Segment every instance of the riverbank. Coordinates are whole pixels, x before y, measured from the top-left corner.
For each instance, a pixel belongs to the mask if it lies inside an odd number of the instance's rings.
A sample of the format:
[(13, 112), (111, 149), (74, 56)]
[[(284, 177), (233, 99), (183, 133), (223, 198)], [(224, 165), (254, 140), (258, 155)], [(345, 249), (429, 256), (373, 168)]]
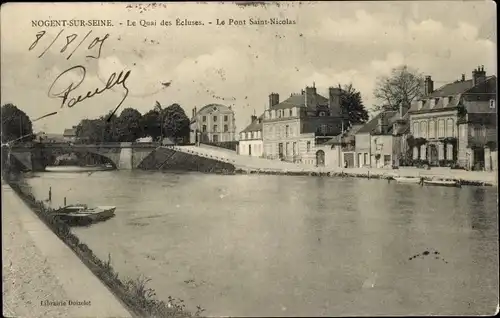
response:
[(322, 168), (318, 167), (310, 168), (294, 167), (266, 169), (267, 168), (250, 168), (240, 167), (234, 171), (239, 174), (258, 174), (279, 175), (302, 176), (340, 177), (344, 178), (348, 177), (372, 179), (383, 179), (392, 180), (395, 176), (406, 177), (419, 177), (425, 180), (430, 180), (434, 178), (443, 178), (460, 182), (461, 185), (476, 186), (498, 186), (497, 176), (495, 172), (480, 172), (446, 169), (434, 169), (429, 170), (413, 168), (389, 169), (357, 168), (334, 169)]
[[(2, 180), (7, 181), (12, 195), (36, 214), (37, 218), (32, 215), (33, 220), (38, 220), (39, 225), (45, 225), (46, 233), (50, 231), (55, 239), (59, 238), (61, 244), (69, 248), (67, 252), (72, 252), (80, 261), (80, 266), (84, 265), (96, 276), (116, 297), (131, 314), (123, 316), (152, 317), (186, 317), (199, 316), (204, 310), (200, 306), (195, 314), (185, 310), (184, 302), (170, 297), (168, 302), (156, 300), (154, 291), (146, 286), (148, 279), (142, 277), (135, 279), (126, 279), (120, 278), (111, 265), (111, 256), (105, 261), (99, 260), (87, 245), (81, 242), (78, 237), (74, 235), (66, 224), (55, 219), (48, 214), (53, 210), (46, 207), (43, 202), (36, 200), (29, 190), (22, 182), (10, 180)], [(123, 317), (115, 313), (100, 312), (96, 310), (91, 314), (77, 314), (69, 316), (90, 316)], [(81, 299), (82, 293), (78, 294), (80, 288), (87, 285), (72, 284), (77, 289), (73, 292), (71, 299)], [(26, 288), (29, 283), (37, 273), (26, 274), (26, 283), (21, 283), (21, 288)], [(65, 268), (75, 276), (80, 275), (79, 271), (70, 266)], [(68, 316), (67, 312), (56, 315), (50, 314), (46, 316)], [(35, 287), (30, 285), (29, 289)], [(48, 300), (59, 300), (52, 298)], [(20, 314), (15, 311), (16, 316)], [(106, 306), (106, 301), (102, 304)]]
[(3, 291), (4, 315), (10, 317), (133, 317), (116, 298), (93, 274), (63, 242), (33, 214), (13, 190), (7, 185), (2, 185), (2, 220), (3, 260), (3, 279), (4, 287)]

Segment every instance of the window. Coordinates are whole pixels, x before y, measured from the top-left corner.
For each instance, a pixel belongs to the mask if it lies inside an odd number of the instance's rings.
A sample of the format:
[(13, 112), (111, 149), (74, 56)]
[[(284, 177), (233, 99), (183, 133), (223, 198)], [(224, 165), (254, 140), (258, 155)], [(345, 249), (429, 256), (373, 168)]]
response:
[(207, 118), (207, 116), (203, 116), (202, 119), (203, 122), (206, 122)]
[(218, 131), (218, 126), (216, 125), (213, 126), (213, 131), (216, 132)]
[(447, 119), (446, 125), (447, 123), (446, 132), (446, 137), (454, 137), (454, 123), (453, 119)]
[(420, 110), (423, 106), (423, 100), (419, 100), (421, 101), (418, 101), (418, 110)]
[(217, 116), (213, 116), (213, 121), (216, 122), (217, 120)]
[(475, 136), (475, 132), (476, 128), (474, 127), (473, 126), (471, 130), (470, 128), (470, 136), (474, 137)]
[(419, 131), (418, 126), (419, 128), (418, 124), (419, 126), (418, 122), (415, 122), (413, 125), (413, 135), (416, 137), (420, 136), (419, 135)]
[(297, 153), (297, 148), (296, 150), (297, 144), (296, 142), (293, 142), (293, 155), (295, 156)]
[(420, 133), (421, 137), (426, 138), (427, 138), (427, 123), (426, 121), (422, 121), (420, 124)]
[(437, 137), (435, 135), (435, 128), (436, 122), (433, 120), (432, 119), (429, 123), (429, 138), (433, 138)]
[[(228, 132), (228, 125), (224, 125), (224, 132)], [(226, 115), (226, 117), (227, 117), (227, 116)]]
[(483, 125), (481, 127), (482, 136), (485, 137), (486, 137), (486, 127), (487, 126)]
[(289, 135), (289, 125), (286, 125), (285, 128), (285, 137), (288, 137)]
[(368, 153), (364, 153), (364, 165), (368, 165), (369, 164), (368, 160), (369, 162)]
[(493, 109), (496, 107), (495, 102), (495, 100), (490, 100), (489, 102), (489, 106), (492, 110)]
[(309, 141), (308, 140), (306, 146), (307, 144), (307, 152), (310, 152), (311, 148), (311, 142)]
[(437, 99), (431, 99), (429, 100), (430, 104), (429, 107), (430, 109), (434, 108), (436, 103)]
[(202, 132), (206, 132), (207, 131), (207, 127), (208, 126), (204, 125), (202, 127)]
[(282, 116), (282, 112), (280, 109), (278, 112), (278, 118), (281, 118)]
[(245, 139), (245, 133), (240, 133), (240, 137), (242, 140)]
[(228, 117), (226, 114), (224, 117), (224, 121), (228, 122), (226, 121), (228, 121)]
[(289, 109), (289, 116), (292, 117), (293, 116), (292, 109)]
[(445, 120), (442, 119), (438, 120), (438, 138), (442, 138), (445, 137), (445, 126), (444, 121)]

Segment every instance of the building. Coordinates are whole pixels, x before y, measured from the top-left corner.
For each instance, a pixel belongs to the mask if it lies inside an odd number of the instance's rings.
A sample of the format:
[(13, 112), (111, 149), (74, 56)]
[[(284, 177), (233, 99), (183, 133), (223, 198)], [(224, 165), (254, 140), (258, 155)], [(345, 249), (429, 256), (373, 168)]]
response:
[(262, 157), (264, 150), (262, 132), (262, 123), (263, 117), (262, 115), (259, 117), (252, 115), (250, 125), (240, 132), (238, 150), (239, 155), (245, 155), (257, 157)]
[(409, 111), (410, 128), (412, 137), (408, 142), (413, 151), (413, 159), (434, 166), (448, 166), (456, 163), (461, 166), (470, 169), (479, 169), (497, 167), (491, 160), (497, 160), (491, 157), (496, 155), (496, 76), (487, 76), (482, 66), (472, 71), (472, 79), (466, 80), (464, 73), (461, 79), (445, 85), (434, 91), (433, 79), (427, 75), (424, 84), (424, 96), (413, 103)]
[(316, 146), (316, 153), (324, 152), (324, 158), (325, 166), (334, 168), (353, 167), (355, 166), (355, 134), (365, 125), (361, 124), (356, 124), (351, 127), (345, 132), (334, 137), (323, 144)]
[(355, 153), (354, 160), (348, 162), (348, 166), (361, 167), (367, 166), (377, 168), (398, 166), (401, 159), (405, 153), (404, 136), (408, 129), (407, 120), (408, 116), (405, 108), (401, 106), (399, 111), (382, 111), (355, 132)]
[(197, 112), (196, 106), (193, 110), (191, 121), (191, 135), (190, 137), (191, 143), (201, 142), (208, 143), (213, 143), (230, 142), (235, 140), (235, 135), (236, 129), (234, 112), (229, 105), (229, 107), (218, 104), (210, 104), (203, 107)]
[(269, 107), (265, 110), (262, 123), (264, 152), (264, 157), (271, 159), (279, 159), (294, 162), (300, 162), (308, 164), (324, 165), (325, 155), (322, 151), (316, 152), (314, 148), (342, 132), (342, 120), (340, 114), (340, 99), (341, 89), (330, 87), (328, 99), (318, 94), (314, 85), (312, 87), (307, 87), (298, 94), (293, 94), (281, 103), (277, 93), (269, 94)]
[(66, 129), (64, 130), (63, 137), (65, 141), (67, 141), (72, 142), (76, 140), (76, 134), (77, 126), (73, 126), (72, 128)]

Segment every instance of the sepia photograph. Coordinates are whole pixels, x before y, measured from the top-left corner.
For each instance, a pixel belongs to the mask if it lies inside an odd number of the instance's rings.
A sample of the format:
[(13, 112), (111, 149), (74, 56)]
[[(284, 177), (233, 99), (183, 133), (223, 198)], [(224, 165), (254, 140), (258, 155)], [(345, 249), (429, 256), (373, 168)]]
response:
[(351, 1), (87, 2), (5, 2), (0, 9), (1, 192), (3, 317), (320, 317), (365, 316), (496, 315), (499, 311), (499, 268), (497, 122), (497, 39), (496, 2), (483, 0), (462, 1)]

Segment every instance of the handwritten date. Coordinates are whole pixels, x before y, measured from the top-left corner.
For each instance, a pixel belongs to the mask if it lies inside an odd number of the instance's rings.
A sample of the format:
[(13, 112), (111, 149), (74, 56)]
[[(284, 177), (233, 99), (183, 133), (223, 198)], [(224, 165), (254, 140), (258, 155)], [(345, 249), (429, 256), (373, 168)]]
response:
[[(97, 88), (93, 91), (89, 91), (84, 95), (72, 96), (73, 92), (84, 82), (86, 75), (86, 68), (80, 65), (76, 65), (64, 71), (57, 77), (49, 88), (48, 95), (51, 98), (57, 98), (61, 99), (61, 109), (65, 106), (71, 108), (85, 100), (101, 94), (117, 85), (121, 85), (125, 91), (125, 94), (120, 102), (112, 112), (109, 118), (114, 114), (123, 103), (127, 97), (129, 92), (126, 82), (131, 73), (131, 70), (126, 71), (122, 70), (117, 76), (116, 72), (111, 74), (108, 79), (107, 82), (103, 88)], [(79, 78), (79, 80), (72, 82), (62, 90), (56, 91), (54, 92), (56, 86), (60, 83), (65, 83), (72, 78)]]
[[(65, 36), (64, 46), (60, 47), (59, 53), (67, 52), (68, 48), (73, 50), (71, 52), (66, 58), (68, 61), (76, 51), (87, 39), (91, 35), (92, 31), (91, 29), (81, 40), (79, 38), (79, 43), (76, 45), (73, 44), (79, 36), (79, 35), (75, 33)], [(102, 37), (96, 37), (91, 41), (86, 42), (88, 43), (87, 50), (91, 50), (95, 48), (97, 51), (97, 53), (93, 55), (87, 55), (86, 58), (91, 58), (98, 59), (101, 54), (102, 47), (105, 41), (109, 37), (109, 33)], [(42, 30), (35, 35), (36, 39), (29, 47), (29, 51), (31, 51), (38, 46), (39, 42), (43, 38), (45, 38), (46, 32)], [(62, 29), (42, 52), (37, 58), (41, 58), (54, 44), (61, 36), (64, 32), (64, 29)]]

